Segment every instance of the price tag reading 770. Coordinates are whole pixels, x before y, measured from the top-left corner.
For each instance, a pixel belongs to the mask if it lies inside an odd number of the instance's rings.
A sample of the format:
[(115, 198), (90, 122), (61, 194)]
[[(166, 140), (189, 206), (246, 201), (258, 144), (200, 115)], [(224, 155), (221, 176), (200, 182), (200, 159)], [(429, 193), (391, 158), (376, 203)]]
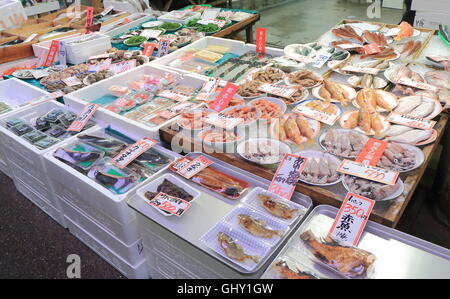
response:
[(113, 163), (120, 168), (124, 168), (142, 154), (152, 147), (158, 143), (151, 139), (145, 137), (129, 146), (112, 159)]
[(290, 154), (286, 154), (281, 162), (273, 179), (268, 189), (271, 192), (280, 196), (285, 199), (290, 200), (301, 173), (307, 161), (307, 158), (302, 157)]
[(192, 178), (195, 175), (209, 166), (214, 163), (212, 161), (203, 156), (199, 156), (199, 157), (186, 164), (186, 165), (176, 172), (188, 179)]
[(190, 208), (191, 204), (185, 200), (175, 197), (169, 195), (162, 192), (159, 192), (152, 200), (145, 199), (149, 204), (167, 212), (175, 215), (179, 217)]
[(359, 177), (389, 185), (395, 185), (399, 174), (398, 172), (388, 170), (373, 166), (363, 164), (359, 162), (348, 160), (343, 160), (339, 166), (338, 165), (337, 171), (342, 173)]
[(348, 193), (337, 215), (328, 235), (328, 237), (341, 240), (347, 243), (357, 246), (359, 240), (375, 203), (375, 201), (352, 193)]

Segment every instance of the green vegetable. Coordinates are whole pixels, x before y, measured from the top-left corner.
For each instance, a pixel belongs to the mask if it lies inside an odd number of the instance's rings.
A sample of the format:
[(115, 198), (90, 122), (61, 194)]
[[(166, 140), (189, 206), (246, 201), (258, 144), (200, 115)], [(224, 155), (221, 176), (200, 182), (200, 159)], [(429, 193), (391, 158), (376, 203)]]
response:
[(124, 44), (129, 45), (138, 45), (146, 41), (148, 39), (142, 36), (133, 36), (124, 41)]
[(197, 22), (201, 19), (197, 18), (195, 18), (190, 20), (186, 23), (187, 28), (188, 27), (196, 27), (202, 24), (197, 24)]
[(226, 20), (226, 18), (222, 16), (220, 16), (215, 19), (219, 20)]
[(201, 25), (195, 28), (199, 32), (206, 32), (206, 33), (210, 32), (214, 32), (220, 30), (220, 27), (215, 24), (209, 23), (211, 24), (205, 25)]
[(180, 24), (176, 23), (164, 22), (166, 23), (164, 23), (157, 27), (160, 28), (167, 30), (175, 30), (180, 28), (181, 26)]

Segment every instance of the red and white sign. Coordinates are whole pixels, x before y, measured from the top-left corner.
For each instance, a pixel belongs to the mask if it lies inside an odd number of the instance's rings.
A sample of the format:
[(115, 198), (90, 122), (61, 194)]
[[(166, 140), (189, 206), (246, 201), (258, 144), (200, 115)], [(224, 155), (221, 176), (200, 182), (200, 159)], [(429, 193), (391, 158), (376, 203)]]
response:
[(188, 179), (192, 178), (195, 175), (209, 166), (214, 163), (212, 161), (203, 156), (199, 156), (199, 157), (191, 161), (185, 165), (180, 169), (177, 172), (184, 177)]
[(214, 126), (222, 128), (228, 130), (230, 130), (234, 128), (240, 124), (245, 120), (241, 118), (236, 118), (220, 113), (212, 113), (205, 117), (204, 120), (205, 122)]
[(287, 200), (290, 200), (301, 173), (307, 162), (307, 158), (290, 154), (286, 154), (279, 166), (268, 189), (268, 191), (278, 195)]
[(264, 84), (262, 84), (258, 89), (259, 91), (279, 96), (286, 98), (290, 98), (299, 88), (300, 87), (296, 87), (284, 85)]
[(379, 73), (380, 69), (374, 68), (369, 68), (359, 67), (351, 65), (345, 65), (341, 70), (343, 71), (359, 73), (362, 73), (375, 75)]
[(153, 53), (156, 46), (156, 44), (154, 43), (146, 43), (144, 47), (143, 54), (144, 56), (151, 57)]
[(372, 138), (369, 138), (365, 145), (356, 159), (356, 162), (359, 162), (366, 165), (376, 166), (384, 152), (388, 144), (387, 142)]
[(46, 57), (43, 64), (44, 67), (48, 67), (52, 65), (54, 61), (56, 54), (58, 50), (58, 46), (59, 44), (58, 40), (53, 40), (50, 47)]
[(187, 165), (187, 164), (192, 161), (186, 158), (182, 158), (176, 161), (171, 164), (171, 168), (172, 168), (177, 172)]
[(152, 147), (158, 143), (151, 139), (145, 137), (129, 146), (112, 159), (113, 163), (120, 168), (124, 168), (142, 154)]
[(110, 58), (103, 60), (96, 64), (93, 64), (89, 65), (88, 71), (91, 72), (97, 72), (110, 69), (111, 63), (112, 63), (112, 59)]
[(77, 117), (75, 121), (71, 124), (67, 130), (67, 131), (80, 132), (84, 127), (89, 120), (94, 114), (97, 110), (100, 105), (98, 104), (88, 104), (86, 105), (85, 105), (82, 111)]
[(189, 96), (170, 90), (165, 90), (157, 94), (160, 97), (162, 97), (174, 100), (174, 101), (183, 102), (187, 101), (191, 99), (191, 96)]
[(164, 31), (160, 30), (150, 29), (145, 29), (138, 35), (143, 36), (149, 39), (154, 39), (161, 35), (161, 33)]
[(196, 100), (202, 101), (206, 101), (209, 97), (216, 89), (219, 86), (220, 80), (221, 79), (217, 78), (211, 77), (203, 86), (201, 90), (199, 92), (196, 97)]
[(329, 237), (343, 241), (356, 247), (361, 236), (373, 208), (375, 201), (349, 192), (342, 204), (329, 233), (328, 236)]
[(429, 130), (433, 128), (436, 123), (436, 121), (424, 119), (422, 118), (417, 118), (412, 116), (391, 112), (391, 113), (388, 117), (388, 121), (394, 123), (411, 127), (425, 130)]
[(128, 60), (116, 63), (111, 64), (109, 68), (109, 71), (113, 72), (114, 74), (118, 74), (129, 70), (136, 67), (136, 60), (134, 59), (130, 60)]
[(437, 87), (426, 83), (414, 81), (409, 78), (404, 77), (397, 81), (398, 84), (410, 86), (415, 88), (437, 92), (438, 90), (438, 88)]
[(150, 200), (146, 198), (144, 199), (147, 203), (160, 209), (170, 213), (179, 217), (190, 208), (191, 204), (185, 200), (175, 197), (174, 197), (160, 191), (154, 198)]
[(82, 83), (77, 77), (73, 76), (71, 77), (69, 77), (61, 80), (68, 86), (73, 86), (82, 84)]
[(256, 53), (261, 56), (265, 56), (266, 52), (266, 28), (264, 28), (258, 27), (256, 31)]
[(316, 120), (322, 122), (331, 126), (338, 120), (339, 116), (340, 115), (334, 114), (328, 114), (324, 112), (318, 110), (312, 109), (304, 105), (297, 105), (293, 110), (293, 112), (297, 112), (302, 114), (308, 117)]
[(94, 11), (93, 7), (87, 7), (86, 12), (86, 23), (85, 27), (86, 29), (85, 33), (87, 34), (90, 33), (90, 29), (92, 25), (93, 17), (93, 11)]
[(220, 93), (216, 98), (216, 99), (209, 104), (209, 108), (210, 108), (218, 112), (222, 111), (223, 110), (228, 107), (230, 100), (232, 99), (239, 89), (239, 86), (236, 85), (228, 82)]
[(364, 47), (366, 54), (373, 55), (371, 54), (376, 54), (380, 52), (381, 52), (381, 50), (378, 44), (374, 43), (372, 43), (364, 46)]
[(348, 160), (343, 160), (339, 166), (338, 165), (337, 171), (346, 174), (351, 175), (370, 180), (378, 182), (389, 185), (395, 185), (397, 181), (399, 174), (398, 172), (393, 171), (369, 165), (366, 165), (359, 162)]

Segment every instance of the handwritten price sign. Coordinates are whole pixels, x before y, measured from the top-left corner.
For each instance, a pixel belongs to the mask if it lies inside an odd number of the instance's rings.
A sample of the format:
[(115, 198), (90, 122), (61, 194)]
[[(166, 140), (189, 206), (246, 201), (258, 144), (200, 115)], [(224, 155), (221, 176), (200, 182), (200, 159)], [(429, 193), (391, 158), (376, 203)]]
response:
[(214, 163), (212, 161), (203, 156), (199, 156), (199, 157), (186, 164), (184, 167), (179, 170), (178, 171), (179, 174), (188, 179), (192, 178), (195, 175), (209, 166)]
[(301, 113), (307, 117), (314, 119), (321, 122), (329, 125), (333, 125), (337, 120), (339, 117), (339, 115), (336, 115), (328, 114), (324, 112), (318, 110), (312, 109), (303, 105), (298, 105), (292, 110), (295, 112)]
[(188, 202), (182, 199), (171, 196), (160, 191), (152, 200), (145, 199), (149, 204), (162, 210), (179, 217), (183, 214), (190, 208), (191, 204)]
[(124, 168), (142, 154), (152, 147), (157, 144), (157, 142), (151, 139), (145, 137), (134, 144), (131, 145), (125, 149), (121, 152), (115, 157), (112, 160), (113, 163), (120, 168)]
[(285, 199), (290, 200), (301, 173), (307, 162), (307, 158), (302, 157), (290, 154), (286, 154), (281, 162), (273, 179), (268, 189), (271, 192), (280, 196)]
[(360, 73), (364, 73), (368, 74), (375, 75), (379, 73), (380, 69), (374, 68), (366, 68), (349, 65), (345, 65), (341, 70), (343, 71)]
[(98, 104), (88, 104), (86, 105), (85, 105), (82, 111), (77, 117), (75, 121), (71, 124), (67, 130), (67, 131), (80, 132), (84, 127), (97, 110), (100, 105)]
[(234, 128), (243, 122), (243, 118), (236, 118), (220, 113), (212, 113), (205, 118), (205, 122), (214, 126), (222, 128), (228, 130), (230, 130)]
[(438, 88), (437, 87), (426, 83), (414, 81), (409, 78), (402, 78), (396, 83), (403, 85), (405, 85), (413, 87), (424, 90), (428, 90), (430, 91), (437, 92), (438, 90)]
[(157, 94), (158, 96), (174, 100), (180, 102), (184, 102), (190, 100), (191, 97), (178, 93), (174, 91), (169, 90), (165, 90)]
[(259, 56), (265, 56), (266, 52), (266, 28), (257, 28), (256, 33), (256, 52), (258, 55)]
[(373, 138), (369, 138), (364, 147), (358, 156), (356, 160), (358, 162), (368, 165), (376, 166), (384, 152), (387, 146), (387, 142), (385, 141), (378, 140)]
[(336, 217), (328, 236), (357, 246), (359, 240), (373, 208), (375, 201), (369, 199), (352, 193), (348, 193)]
[(428, 120), (422, 118), (418, 118), (406, 115), (393, 112), (387, 117), (390, 122), (415, 128), (426, 130), (429, 130), (433, 128), (436, 123), (436, 121)]
[(389, 185), (395, 185), (399, 174), (398, 172), (387, 170), (373, 166), (363, 164), (359, 162), (348, 160), (343, 160), (337, 169), (337, 171), (346, 174), (355, 176), (374, 181)]
[(196, 97), (196, 100), (202, 101), (206, 101), (209, 97), (215, 90), (219, 85), (220, 81), (219, 78), (216, 78), (212, 77), (206, 82), (204, 84), (199, 92)]
[(286, 98), (290, 98), (298, 89), (298, 87), (292, 87), (284, 85), (263, 84), (257, 89), (260, 91), (278, 96), (280, 96)]

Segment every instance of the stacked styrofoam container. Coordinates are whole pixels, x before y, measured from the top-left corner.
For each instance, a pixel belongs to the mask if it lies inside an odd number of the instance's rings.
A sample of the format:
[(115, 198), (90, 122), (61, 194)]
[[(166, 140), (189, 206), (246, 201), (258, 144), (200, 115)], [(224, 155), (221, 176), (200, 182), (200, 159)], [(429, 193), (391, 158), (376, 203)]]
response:
[[(91, 56), (102, 54), (111, 48), (111, 42), (109, 36), (97, 33), (91, 33), (93, 34), (78, 36), (62, 40), (65, 45), (67, 63), (74, 64), (78, 64), (83, 63)], [(95, 39), (77, 43), (73, 44), (68, 44), (72, 42), (90, 37), (91, 36), (98, 36)]]
[[(43, 150), (39, 149), (21, 137), (16, 135), (3, 126), (6, 119), (17, 118), (23, 119), (27, 121), (45, 114), (55, 108), (68, 109), (65, 106), (55, 101), (51, 101), (32, 106), (10, 114), (0, 119), (0, 136), (3, 146), (3, 151), (8, 161), (8, 165), (11, 172), (11, 176), (18, 191), (39, 207), (56, 221), (64, 227), (66, 227), (62, 212), (60, 201), (54, 195), (49, 179), (49, 173), (45, 167), (43, 155), (47, 152), (54, 151), (58, 144)], [(69, 140), (75, 138), (70, 136)]]
[[(50, 93), (43, 90), (33, 86), (15, 78), (11, 78), (11, 79), (0, 81), (0, 101), (4, 102), (10, 106), (11, 106), (12, 110), (6, 113), (0, 114), (0, 118), (4, 118), (17, 111), (24, 109), (29, 106), (45, 99), (42, 98)], [(8, 160), (5, 156), (4, 151), (5, 143), (0, 134), (0, 170), (7, 175), (10, 176), (10, 169), (9, 165)]]
[(110, 24), (103, 26), (100, 30), (101, 33), (109, 36), (112, 37), (122, 33), (126, 32), (132, 28), (139, 26), (140, 24), (149, 20), (153, 18), (153, 16), (149, 14), (143, 13), (135, 13), (127, 17), (129, 19), (134, 21), (132, 21), (126, 24), (119, 26), (117, 25), (124, 21), (123, 20), (119, 20)]
[[(37, 57), (41, 57), (45, 55), (46, 55), (50, 48), (51, 44), (53, 40), (46, 40), (38, 43), (32, 44), (33, 51), (35, 56)], [(77, 36), (81, 36), (82, 34), (78, 32), (77, 32), (65, 37), (62, 38), (53, 39), (56, 40), (61, 41), (63, 40), (70, 39)], [(59, 55), (56, 55), (54, 61), (54, 62), (58, 62), (59, 60)]]
[[(154, 65), (146, 64), (120, 74), (98, 82), (64, 96), (65, 104), (74, 109), (80, 109), (89, 102), (93, 101), (110, 93), (107, 89), (113, 85), (127, 86), (127, 83), (139, 79), (143, 75), (149, 75), (154, 74), (160, 76), (166, 73), (170, 73), (179, 77), (180, 73), (173, 71), (167, 70), (167, 68), (159, 67)], [(130, 119), (108, 110), (100, 106), (96, 113), (96, 119), (105, 123), (113, 123), (121, 126), (124, 128), (133, 128), (134, 132), (141, 134), (142, 136), (146, 136), (152, 139), (160, 140), (159, 129), (165, 126), (174, 120), (169, 120), (165, 123), (151, 127), (136, 121)], [(181, 84), (199, 88), (201, 88), (207, 79), (193, 76), (185, 76), (181, 83)]]
[(171, 11), (173, 12), (169, 12), (163, 15), (158, 17), (158, 20), (166, 22), (173, 22), (183, 24), (189, 23), (188, 22), (193, 19), (199, 18), (201, 17), (201, 13), (199, 12), (191, 12), (185, 11), (184, 14), (185, 12), (188, 16), (188, 17), (182, 20), (175, 17), (174, 18), (174, 14), (183, 13), (179, 11)]
[[(124, 194), (118, 195), (114, 194), (85, 175), (53, 157), (53, 151), (45, 154), (45, 162), (51, 184), (56, 198), (61, 202), (65, 220), (70, 231), (88, 246), (128, 278), (149, 278), (149, 273), (146, 265), (142, 242), (137, 225), (136, 213), (125, 203), (128, 197), (134, 194), (139, 185)], [(132, 127), (125, 127), (129, 130), (123, 130), (113, 126), (113, 129), (126, 134), (131, 138), (137, 140), (146, 135), (136, 135)], [(179, 156), (174, 153), (157, 145), (154, 148), (174, 160)], [(94, 128), (85, 133), (97, 136), (103, 129)], [(75, 140), (71, 140), (61, 145), (63, 147), (72, 145)]]

